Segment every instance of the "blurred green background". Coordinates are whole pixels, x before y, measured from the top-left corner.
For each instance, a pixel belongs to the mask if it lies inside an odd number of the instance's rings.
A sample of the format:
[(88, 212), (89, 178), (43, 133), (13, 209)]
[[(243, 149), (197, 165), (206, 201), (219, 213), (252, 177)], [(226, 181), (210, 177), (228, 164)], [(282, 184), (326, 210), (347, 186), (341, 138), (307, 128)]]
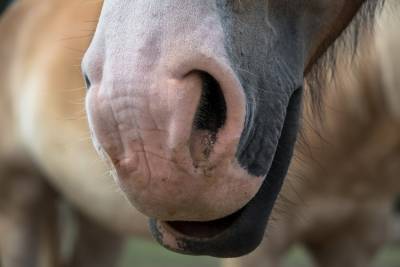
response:
[[(129, 242), (122, 256), (119, 267), (218, 267), (218, 260), (210, 257), (199, 257), (185, 256), (170, 252), (153, 242), (146, 240), (140, 240), (134, 239)], [(400, 267), (400, 245), (393, 244), (387, 246), (377, 257), (372, 267)], [(284, 261), (284, 267), (308, 267), (313, 266), (305, 250), (298, 246), (292, 249)], [(345, 267), (352, 267), (350, 266), (342, 266)]]

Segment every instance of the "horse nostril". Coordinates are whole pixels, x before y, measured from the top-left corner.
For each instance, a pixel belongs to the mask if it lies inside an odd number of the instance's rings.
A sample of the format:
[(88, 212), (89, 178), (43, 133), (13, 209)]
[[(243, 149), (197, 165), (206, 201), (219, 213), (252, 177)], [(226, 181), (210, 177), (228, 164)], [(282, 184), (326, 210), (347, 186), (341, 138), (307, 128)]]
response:
[(90, 80), (87, 74), (85, 73), (83, 74), (84, 76), (85, 85), (87, 90), (90, 88), (91, 84)]
[(192, 133), (191, 151), (195, 164), (208, 158), (217, 140), (217, 133), (225, 124), (227, 117), (227, 108), (225, 99), (219, 83), (210, 74), (203, 72), (199, 72), (202, 80), (202, 92), (198, 107), (194, 119)]
[(212, 76), (205, 72), (201, 72), (200, 74), (202, 78), (202, 93), (201, 97), (197, 111), (195, 115), (194, 124), (194, 130), (205, 130), (209, 131), (212, 135), (216, 135), (219, 129), (222, 128), (226, 120), (226, 115), (227, 109), (225, 99), (222, 91), (219, 84)]

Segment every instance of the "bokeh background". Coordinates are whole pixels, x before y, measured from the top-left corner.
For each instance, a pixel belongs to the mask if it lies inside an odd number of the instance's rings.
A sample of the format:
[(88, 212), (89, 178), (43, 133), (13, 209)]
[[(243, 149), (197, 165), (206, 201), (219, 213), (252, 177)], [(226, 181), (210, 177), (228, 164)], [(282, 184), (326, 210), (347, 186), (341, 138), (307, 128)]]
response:
[[(166, 251), (153, 242), (145, 240), (140, 240), (132, 239), (125, 249), (118, 267), (215, 267), (219, 266), (219, 260), (209, 257), (195, 257), (177, 255), (177, 254)], [(394, 243), (389, 245), (381, 252), (377, 256), (372, 266), (373, 267), (399, 267), (400, 261), (400, 247), (398, 243)], [(300, 245), (293, 247), (283, 261), (283, 267), (308, 267), (313, 266), (312, 260), (304, 249)]]

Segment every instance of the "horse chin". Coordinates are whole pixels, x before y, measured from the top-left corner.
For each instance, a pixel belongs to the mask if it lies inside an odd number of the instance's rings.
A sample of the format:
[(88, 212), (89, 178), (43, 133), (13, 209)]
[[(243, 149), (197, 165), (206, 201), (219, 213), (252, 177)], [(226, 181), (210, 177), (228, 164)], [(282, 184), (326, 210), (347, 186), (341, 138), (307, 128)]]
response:
[(261, 243), (270, 214), (287, 172), (292, 155), (298, 128), (298, 121), (301, 99), (301, 90), (297, 90), (293, 95), (288, 106), (286, 117), (274, 158), (270, 169), (260, 189), (255, 196), (243, 208), (228, 216), (216, 220), (199, 222), (179, 221), (163, 221), (155, 219), (150, 219), (150, 228), (153, 235), (158, 242), (166, 248), (179, 253), (193, 255), (205, 255), (219, 257), (223, 258), (228, 257), (237, 257), (242, 256), (251, 252)]

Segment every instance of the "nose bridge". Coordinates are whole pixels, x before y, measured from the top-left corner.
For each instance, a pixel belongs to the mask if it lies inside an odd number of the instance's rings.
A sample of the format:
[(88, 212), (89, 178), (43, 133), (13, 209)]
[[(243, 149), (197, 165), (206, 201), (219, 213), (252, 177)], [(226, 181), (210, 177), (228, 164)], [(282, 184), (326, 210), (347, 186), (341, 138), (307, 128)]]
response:
[(112, 4), (117, 1), (109, 1), (105, 3), (104, 10), (111, 10), (109, 16), (118, 16), (102, 27), (106, 31), (106, 35), (111, 35), (117, 38), (107, 38), (106, 51), (114, 57), (109, 64), (112, 69), (116, 65), (122, 65), (123, 69), (137, 73), (148, 72), (178, 76), (187, 74), (191, 69), (196, 68), (196, 64), (206, 58), (225, 58), (224, 34), (215, 0), (198, 0), (166, 0), (162, 1), (152, 0), (145, 1), (128, 1), (123, 5)]
[(196, 69), (205, 69), (205, 64), (217, 61), (226, 61), (225, 54), (224, 35), (219, 16), (215, 5), (215, 1), (184, 1), (179, 0), (175, 1), (169, 1), (171, 5), (165, 4), (165, 9), (161, 11), (160, 30), (159, 34), (163, 37), (159, 38), (160, 44), (160, 56), (158, 68), (175, 78), (179, 78)]

